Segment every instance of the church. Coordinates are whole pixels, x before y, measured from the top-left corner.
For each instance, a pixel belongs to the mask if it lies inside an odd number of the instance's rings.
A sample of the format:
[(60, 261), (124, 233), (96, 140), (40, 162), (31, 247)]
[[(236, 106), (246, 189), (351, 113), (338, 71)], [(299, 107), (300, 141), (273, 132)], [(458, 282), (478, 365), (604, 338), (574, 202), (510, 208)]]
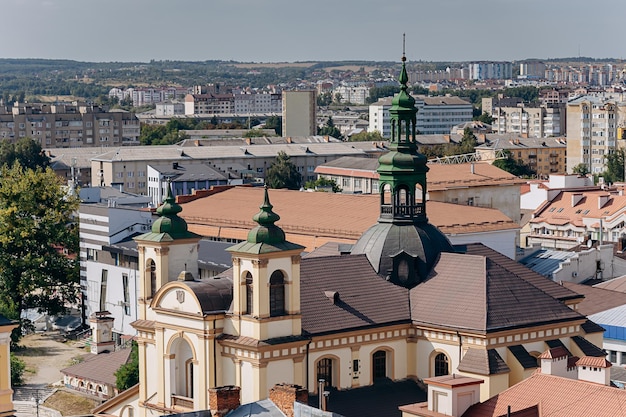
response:
[(232, 385), (240, 388), (242, 404), (264, 399), (276, 383), (298, 384), (313, 394), (328, 387), (339, 390), (370, 386), (380, 380), (425, 379), (454, 373), (484, 380), (478, 396), (483, 401), (526, 378), (538, 368), (538, 356), (549, 348), (564, 347), (571, 355), (605, 357), (601, 348), (603, 330), (575, 310), (582, 297), (482, 244), (455, 246), (427, 219), (427, 159), (416, 150), (416, 104), (408, 89), (404, 55), (399, 79), (401, 90), (393, 99), (391, 110), (392, 132), (390, 151), (379, 158), (380, 192), (380, 219), (353, 245), (340, 245), (337, 254), (303, 252), (304, 247), (287, 241), (271, 202), (271, 190), (266, 190), (259, 211), (252, 219), (257, 223), (245, 240), (229, 248), (233, 268), (218, 276), (200, 279), (193, 269), (197, 263), (199, 235), (190, 232), (171, 193), (157, 212), (160, 216), (149, 232), (137, 237), (140, 264), (139, 317), (132, 325), (137, 331), (140, 383), (99, 407), (98, 412), (123, 417), (163, 415), (209, 409), (209, 389)]

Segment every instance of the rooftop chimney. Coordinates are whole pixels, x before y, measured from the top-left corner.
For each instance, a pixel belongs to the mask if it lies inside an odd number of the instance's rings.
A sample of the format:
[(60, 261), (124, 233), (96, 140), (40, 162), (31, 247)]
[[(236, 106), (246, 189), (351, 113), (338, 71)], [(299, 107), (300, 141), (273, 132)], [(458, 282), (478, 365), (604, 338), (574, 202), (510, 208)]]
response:
[(294, 402), (299, 402), (305, 404), (308, 402), (308, 391), (304, 388), (298, 385), (290, 384), (277, 384), (270, 390), (269, 399), (288, 417), (294, 417)]
[(223, 386), (209, 389), (209, 407), (212, 417), (223, 417), (231, 411), (237, 409), (240, 405), (240, 387), (234, 386)]

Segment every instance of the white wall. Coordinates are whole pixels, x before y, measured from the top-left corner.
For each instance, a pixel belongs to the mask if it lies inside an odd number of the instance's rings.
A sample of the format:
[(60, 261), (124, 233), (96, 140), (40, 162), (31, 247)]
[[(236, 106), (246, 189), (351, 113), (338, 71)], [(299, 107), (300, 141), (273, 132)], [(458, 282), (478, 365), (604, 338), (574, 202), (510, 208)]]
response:
[(512, 259), (515, 259), (517, 234), (519, 229), (509, 229), (511, 230), (496, 231), (481, 233), (471, 233), (459, 235), (447, 235), (452, 244), (459, 245), (479, 242), (492, 249)]

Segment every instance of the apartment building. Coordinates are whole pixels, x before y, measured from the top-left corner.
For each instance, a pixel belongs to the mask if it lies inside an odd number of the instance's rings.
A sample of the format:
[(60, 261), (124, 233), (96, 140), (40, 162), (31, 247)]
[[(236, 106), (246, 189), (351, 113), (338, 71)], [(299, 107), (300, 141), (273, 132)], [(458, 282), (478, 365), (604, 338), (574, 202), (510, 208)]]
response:
[(565, 135), (566, 119), (565, 105), (543, 105), (535, 106), (522, 104), (515, 107), (493, 107), (491, 115), (493, 118), (492, 128), (494, 133), (507, 134), (518, 134), (524, 136), (540, 138)]
[(497, 150), (506, 150), (510, 152), (513, 159), (521, 161), (530, 167), (538, 176), (547, 177), (551, 174), (560, 173), (565, 173), (568, 151), (568, 142), (564, 137), (552, 138), (528, 138), (517, 135), (497, 135), (487, 135), (489, 142), (476, 147), (476, 152), (481, 156), (481, 160), (494, 160)]
[[(440, 96), (430, 97), (422, 95), (415, 95), (415, 106), (418, 110), (416, 124), (418, 132), (423, 135), (436, 134), (449, 134), (452, 128), (459, 124), (472, 121), (473, 115), (472, 104), (458, 97), (450, 96)], [(369, 132), (379, 131), (383, 137), (390, 137), (391, 133), (391, 129), (389, 109), (391, 108), (391, 97), (387, 97), (379, 100), (369, 106)]]
[(545, 77), (546, 64), (542, 62), (536, 61), (532, 61), (530, 62), (524, 62), (520, 63), (520, 76), (530, 78), (541, 78), (541, 79)]
[(316, 111), (317, 107), (316, 102), (316, 94), (315, 90), (303, 90), (299, 91), (284, 91), (282, 94), (282, 130), (283, 136), (309, 136), (317, 134)]
[(113, 88), (108, 92), (109, 97), (115, 97), (120, 101), (129, 98), (132, 100), (133, 106), (138, 107), (138, 106), (161, 103), (171, 100), (182, 100), (185, 96), (191, 92), (192, 88), (176, 87), (146, 87), (142, 88), (129, 88), (127, 89)]
[(469, 79), (474, 80), (499, 79), (512, 79), (512, 62), (474, 62), (469, 64), (468, 63)]
[(15, 141), (23, 137), (29, 137), (39, 142), (43, 148), (71, 148), (82, 147), (135, 145), (139, 143), (140, 127), (139, 119), (132, 113), (120, 110), (108, 111), (98, 105), (74, 103), (70, 104), (45, 104), (23, 103), (16, 104), (12, 107), (0, 106), (0, 140)]
[[(197, 165), (210, 163), (212, 168), (232, 178), (241, 178), (251, 172), (255, 173), (257, 177), (264, 178), (267, 170), (275, 160), (278, 152), (285, 152), (302, 176), (303, 181), (315, 180), (316, 176), (314, 170), (318, 165), (343, 156), (367, 156), (366, 151), (353, 147), (349, 143), (337, 142), (324, 142), (322, 137), (310, 137), (311, 143), (304, 144), (294, 143), (239, 145), (241, 146), (226, 145), (181, 147), (176, 145), (166, 146), (143, 146), (123, 147), (112, 149), (91, 158), (92, 186), (108, 186), (117, 183), (129, 192), (144, 195), (148, 194), (148, 165), (156, 166), (171, 165), (177, 162), (182, 166)], [(318, 138), (322, 142), (313, 142)]]
[(366, 100), (369, 96), (370, 87), (363, 85), (356, 85), (352, 86), (348, 85), (343, 85), (336, 87), (333, 91), (334, 97), (338, 94), (341, 98), (340, 102), (343, 103), (359, 104), (362, 105), (366, 104)]
[(596, 95), (586, 95), (569, 101), (567, 105), (567, 171), (571, 172), (574, 167), (579, 164), (585, 164), (591, 173), (598, 174), (605, 170), (605, 157), (626, 144), (624, 139), (619, 139), (618, 129), (626, 124), (626, 106), (622, 94), (600, 94)]

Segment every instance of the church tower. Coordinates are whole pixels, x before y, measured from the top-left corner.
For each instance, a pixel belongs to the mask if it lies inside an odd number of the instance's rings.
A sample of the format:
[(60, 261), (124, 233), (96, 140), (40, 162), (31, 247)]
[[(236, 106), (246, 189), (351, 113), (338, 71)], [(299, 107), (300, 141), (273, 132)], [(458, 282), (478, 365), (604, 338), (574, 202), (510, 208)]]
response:
[(390, 151), (379, 158), (379, 166), (377, 170), (379, 174), (380, 215), (377, 223), (365, 232), (352, 248), (351, 254), (365, 254), (375, 271), (382, 277), (398, 285), (408, 288), (414, 287), (425, 279), (442, 252), (453, 252), (452, 246), (444, 234), (429, 222), (426, 213), (427, 187), (426, 175), (428, 171), (426, 156), (418, 152), (415, 138), (417, 133), (415, 100), (408, 92), (408, 77), (406, 69), (406, 57), (403, 50), (401, 71), (399, 76), (400, 92), (393, 98), (390, 113), (392, 132), (389, 147)]
[(198, 246), (201, 236), (188, 231), (187, 223), (177, 215), (182, 211), (182, 207), (176, 203), (171, 190), (171, 184), (168, 183), (168, 194), (164, 202), (156, 211), (160, 217), (153, 224), (150, 232), (141, 235), (134, 238), (138, 245), (140, 277), (138, 305), (138, 319), (146, 319), (146, 311), (154, 295), (165, 283), (176, 280), (181, 271), (189, 271), (194, 278), (198, 278)]
[[(233, 266), (233, 293), (232, 312), (230, 316), (233, 331), (238, 339), (225, 343), (232, 344), (232, 350), (241, 352), (248, 351), (235, 361), (239, 380), (234, 383), (242, 388), (242, 402), (254, 401), (267, 397), (272, 380), (280, 369), (281, 377), (291, 374), (291, 380), (280, 381), (289, 383), (304, 384), (303, 362), (306, 340), (301, 335), (300, 282), (300, 256), (304, 247), (287, 241), (283, 230), (275, 224), (281, 218), (273, 212), (266, 186), (264, 193), (264, 200), (259, 212), (252, 218), (258, 225), (248, 233), (247, 240), (227, 249), (232, 254)], [(272, 346), (272, 354), (264, 353), (263, 349), (268, 350), (267, 346)], [(252, 346), (249, 342), (252, 338), (255, 342)], [(239, 339), (244, 343), (239, 346)]]

